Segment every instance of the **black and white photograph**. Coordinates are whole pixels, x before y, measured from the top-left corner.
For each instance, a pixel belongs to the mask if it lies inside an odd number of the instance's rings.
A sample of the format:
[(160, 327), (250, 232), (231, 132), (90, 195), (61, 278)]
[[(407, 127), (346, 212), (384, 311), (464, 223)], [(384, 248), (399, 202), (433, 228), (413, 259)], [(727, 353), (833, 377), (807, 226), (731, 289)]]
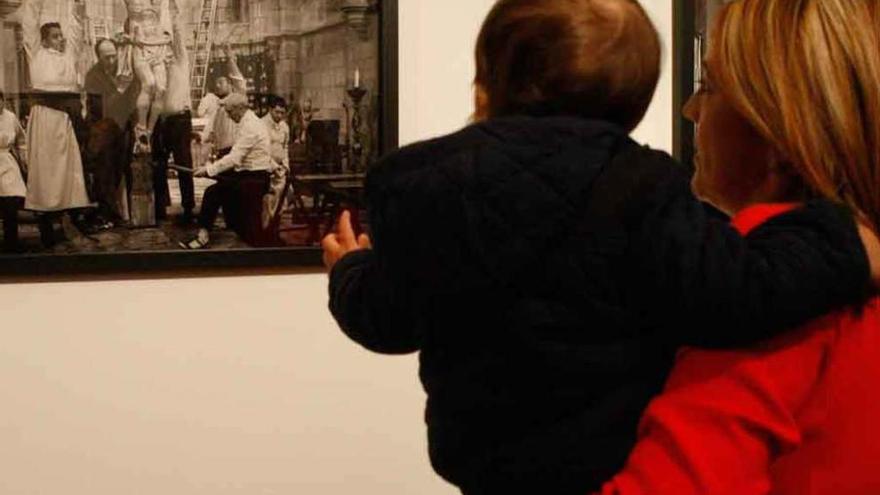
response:
[(3, 237), (0, 273), (19, 273), (107, 269), (124, 271), (155, 264), (171, 267), (272, 265), (273, 261), (313, 263), (319, 258), (317, 247), (342, 210), (361, 220), (363, 177), (380, 155), (396, 145), (396, 116), (389, 112), (396, 98), (388, 75), (395, 71), (396, 2), (377, 0), (22, 0), (0, 2), (0, 161), (0, 205), (2, 209)]

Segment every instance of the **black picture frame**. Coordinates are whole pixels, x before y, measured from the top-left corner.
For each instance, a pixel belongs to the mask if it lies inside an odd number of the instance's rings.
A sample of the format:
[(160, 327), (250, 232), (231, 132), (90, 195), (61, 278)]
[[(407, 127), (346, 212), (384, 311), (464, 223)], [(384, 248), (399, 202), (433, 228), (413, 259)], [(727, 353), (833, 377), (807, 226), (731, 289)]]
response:
[(695, 54), (697, 50), (696, 46), (696, 2), (702, 0), (673, 0), (673, 41), (672, 45), (673, 85), (673, 120), (672, 124), (673, 134), (673, 156), (683, 164), (689, 168), (693, 167), (695, 127), (693, 123), (685, 118), (682, 112), (682, 108), (695, 90)]
[[(275, 247), (193, 251), (144, 251), (132, 252), (66, 254), (42, 253), (0, 255), (0, 282), (14, 282), (31, 279), (54, 280), (76, 280), (107, 277), (116, 278), (136, 278), (145, 276), (234, 275), (261, 273), (293, 273), (318, 271), (322, 265), (322, 253), (319, 247)], [(381, 154), (385, 154), (398, 147), (398, 0), (379, 0), (376, 7), (380, 27), (379, 44), (380, 62), (380, 125), (378, 130)]]

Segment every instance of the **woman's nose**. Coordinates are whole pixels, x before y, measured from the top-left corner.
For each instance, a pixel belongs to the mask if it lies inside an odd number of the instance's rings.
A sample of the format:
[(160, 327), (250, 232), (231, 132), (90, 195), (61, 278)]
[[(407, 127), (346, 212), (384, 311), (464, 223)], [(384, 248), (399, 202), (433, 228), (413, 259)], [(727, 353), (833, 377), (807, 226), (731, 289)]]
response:
[(699, 121), (700, 113), (700, 96), (694, 93), (688, 100), (685, 104), (682, 110), (684, 117), (691, 121), (695, 123)]

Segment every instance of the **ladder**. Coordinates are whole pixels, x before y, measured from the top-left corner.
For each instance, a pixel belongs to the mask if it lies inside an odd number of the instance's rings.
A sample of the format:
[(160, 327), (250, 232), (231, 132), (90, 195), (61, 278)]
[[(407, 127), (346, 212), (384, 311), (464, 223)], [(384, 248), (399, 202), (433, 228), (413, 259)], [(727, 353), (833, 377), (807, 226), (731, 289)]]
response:
[(112, 35), (110, 26), (106, 19), (101, 17), (90, 17), (88, 20), (89, 27), (88, 32), (90, 38), (88, 43), (93, 47), (99, 39), (111, 39)]
[(197, 108), (200, 101), (206, 93), (207, 79), (213, 41), (217, 7), (217, 0), (201, 0), (201, 4), (193, 47), (193, 59), (190, 76), (191, 88), (191, 96), (193, 108)]

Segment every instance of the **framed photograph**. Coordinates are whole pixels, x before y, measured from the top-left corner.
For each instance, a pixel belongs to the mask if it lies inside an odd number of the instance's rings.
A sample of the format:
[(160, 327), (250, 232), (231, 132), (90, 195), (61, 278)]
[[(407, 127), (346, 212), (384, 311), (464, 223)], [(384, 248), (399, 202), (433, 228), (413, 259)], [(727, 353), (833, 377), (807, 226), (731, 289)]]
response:
[(364, 227), (363, 178), (380, 156), (397, 147), (397, 0), (0, 0), (0, 154), (0, 221), (4, 224), (0, 276), (120, 273), (173, 270), (308, 267), (321, 265), (320, 241), (345, 209)]

